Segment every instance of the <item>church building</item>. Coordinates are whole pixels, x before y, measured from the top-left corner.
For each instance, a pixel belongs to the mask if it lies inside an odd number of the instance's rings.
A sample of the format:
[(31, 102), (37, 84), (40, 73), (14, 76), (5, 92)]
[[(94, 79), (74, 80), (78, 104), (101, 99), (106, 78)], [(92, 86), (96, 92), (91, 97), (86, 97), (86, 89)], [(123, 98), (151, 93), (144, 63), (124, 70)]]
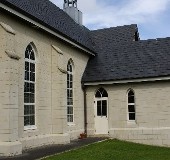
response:
[(63, 10), (48, 0), (1, 0), (0, 3), (0, 110), (0, 156), (12, 156), (21, 154), (25, 149), (54, 144), (65, 144), (70, 142), (70, 140), (78, 139), (82, 133), (88, 136), (102, 136), (151, 145), (166, 146), (170, 147), (170, 38), (161, 38), (150, 40), (140, 40), (138, 29), (136, 24), (94, 30), (90, 30), (83, 25), (83, 16), (82, 12), (78, 10), (77, 0), (64, 0)]

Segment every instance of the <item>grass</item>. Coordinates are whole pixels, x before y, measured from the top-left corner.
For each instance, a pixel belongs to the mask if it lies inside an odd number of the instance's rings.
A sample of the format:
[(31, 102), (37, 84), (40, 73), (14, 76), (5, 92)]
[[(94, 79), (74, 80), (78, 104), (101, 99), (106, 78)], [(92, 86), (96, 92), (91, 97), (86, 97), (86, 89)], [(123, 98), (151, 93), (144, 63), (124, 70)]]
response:
[(97, 143), (91, 145), (67, 152), (53, 156), (43, 159), (44, 160), (170, 160), (170, 148), (145, 145), (128, 142), (121, 141), (117, 140), (108, 140), (103, 142)]

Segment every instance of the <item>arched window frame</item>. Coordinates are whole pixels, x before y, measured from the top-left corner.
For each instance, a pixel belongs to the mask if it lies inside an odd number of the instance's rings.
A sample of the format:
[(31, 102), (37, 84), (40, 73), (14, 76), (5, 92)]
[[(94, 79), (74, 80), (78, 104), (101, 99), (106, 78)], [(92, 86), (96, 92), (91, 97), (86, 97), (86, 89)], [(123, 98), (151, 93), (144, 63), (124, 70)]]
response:
[(128, 104), (127, 108), (128, 112), (128, 121), (132, 122), (135, 121), (136, 121), (136, 113), (135, 98), (135, 93), (133, 89), (129, 89), (127, 93), (127, 100)]
[(74, 106), (73, 93), (73, 69), (74, 71), (73, 61), (71, 59), (68, 61), (67, 68), (67, 123), (69, 124), (73, 124), (74, 122), (74, 108), (73, 104)]
[(102, 87), (100, 88), (96, 91), (95, 97), (97, 98), (108, 97), (108, 95), (107, 91), (103, 88)]
[(35, 102), (36, 90), (35, 92), (36, 84), (36, 54), (34, 46), (30, 43), (26, 48), (25, 52), (25, 56), (24, 60), (25, 64), (24, 84), (24, 130), (31, 129), (36, 129), (36, 125)]
[(103, 88), (102, 87), (98, 89), (95, 94), (95, 98), (98, 99), (97, 102), (97, 107), (96, 105), (97, 109), (96, 111), (97, 111), (96, 115), (99, 116), (106, 116), (107, 118), (108, 114), (108, 106), (107, 102), (108, 104), (107, 98), (108, 100), (108, 95), (107, 91)]

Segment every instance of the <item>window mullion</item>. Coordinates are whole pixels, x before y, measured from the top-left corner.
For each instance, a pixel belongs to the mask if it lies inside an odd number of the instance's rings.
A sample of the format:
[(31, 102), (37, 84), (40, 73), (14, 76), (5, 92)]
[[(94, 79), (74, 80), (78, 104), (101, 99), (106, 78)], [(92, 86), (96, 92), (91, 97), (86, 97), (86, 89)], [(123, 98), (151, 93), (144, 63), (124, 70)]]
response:
[(103, 112), (102, 107), (102, 99), (101, 101), (101, 116), (103, 116), (102, 110)]
[(135, 105), (135, 103), (128, 103), (128, 105)]

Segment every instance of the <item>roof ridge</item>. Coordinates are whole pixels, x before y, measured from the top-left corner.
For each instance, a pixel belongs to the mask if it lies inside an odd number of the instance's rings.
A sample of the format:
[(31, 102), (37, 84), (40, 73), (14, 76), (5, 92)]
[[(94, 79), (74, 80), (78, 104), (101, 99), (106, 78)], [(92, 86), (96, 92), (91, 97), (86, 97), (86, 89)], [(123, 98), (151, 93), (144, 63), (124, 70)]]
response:
[(115, 29), (121, 28), (128, 27), (136, 26), (137, 29), (137, 24), (131, 24), (129, 25), (118, 26), (112, 27), (104, 28), (92, 30), (90, 31), (92, 32), (104, 30)]
[(170, 37), (162, 37), (164, 38), (160, 38), (150, 39), (140, 40), (137, 42), (154, 42), (166, 40), (170, 40)]

